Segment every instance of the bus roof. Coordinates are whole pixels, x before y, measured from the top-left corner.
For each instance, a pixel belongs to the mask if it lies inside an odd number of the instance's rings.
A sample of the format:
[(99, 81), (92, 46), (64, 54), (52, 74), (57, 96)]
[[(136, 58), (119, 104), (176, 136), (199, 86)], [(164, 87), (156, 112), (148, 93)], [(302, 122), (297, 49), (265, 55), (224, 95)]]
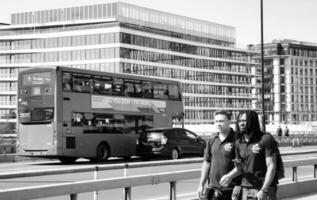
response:
[(28, 73), (38, 71), (42, 71), (46, 69), (59, 70), (76, 73), (80, 73), (85, 74), (100, 76), (104, 75), (105, 76), (115, 77), (122, 78), (132, 78), (132, 79), (137, 77), (139, 81), (140, 80), (145, 80), (149, 81), (149, 77), (151, 81), (156, 81), (161, 82), (163, 81), (167, 83), (180, 83), (180, 81), (167, 79), (167, 78), (150, 77), (134, 74), (115, 73), (92, 70), (81, 69), (69, 67), (59, 66), (40, 66), (38, 67), (34, 67), (21, 71), (23, 73)]

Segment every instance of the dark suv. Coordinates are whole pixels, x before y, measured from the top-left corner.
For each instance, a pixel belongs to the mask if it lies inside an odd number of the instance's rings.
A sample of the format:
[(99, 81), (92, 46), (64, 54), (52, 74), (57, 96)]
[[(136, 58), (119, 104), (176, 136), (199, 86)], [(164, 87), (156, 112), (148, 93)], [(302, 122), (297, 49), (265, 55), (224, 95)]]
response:
[(138, 156), (140, 156), (144, 159), (148, 159), (154, 156), (161, 156), (168, 157), (172, 159), (178, 159), (184, 155), (196, 155), (203, 156), (205, 145), (206, 147), (206, 142), (201, 138), (194, 133), (186, 129), (180, 128), (157, 128), (153, 129), (149, 129), (144, 132), (140, 135), (138, 149), (137, 147), (137, 152)]

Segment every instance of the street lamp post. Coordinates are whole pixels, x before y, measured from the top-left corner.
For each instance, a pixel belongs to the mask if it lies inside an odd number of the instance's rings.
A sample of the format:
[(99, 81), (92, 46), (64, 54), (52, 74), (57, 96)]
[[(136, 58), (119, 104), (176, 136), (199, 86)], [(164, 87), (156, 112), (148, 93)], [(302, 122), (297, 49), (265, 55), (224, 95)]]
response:
[(266, 131), (265, 124), (265, 104), (264, 99), (265, 101), (264, 92), (264, 55), (263, 38), (263, 0), (261, 0), (260, 3), (261, 3), (260, 7), (261, 7), (261, 25), (261, 64), (262, 80), (262, 114), (262, 128), (264, 132)]

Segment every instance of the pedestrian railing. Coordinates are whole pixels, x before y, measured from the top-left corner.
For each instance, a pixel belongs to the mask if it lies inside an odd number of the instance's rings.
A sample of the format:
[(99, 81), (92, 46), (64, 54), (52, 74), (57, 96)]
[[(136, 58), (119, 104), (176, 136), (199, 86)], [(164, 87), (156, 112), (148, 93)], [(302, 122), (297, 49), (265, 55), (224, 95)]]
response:
[[(317, 192), (317, 159), (313, 158), (309, 159), (302, 159), (292, 160), (284, 162), (284, 167), (287, 168), (291, 168), (292, 170), (292, 174), (291, 181), (285, 182), (279, 185), (278, 190), (278, 199), (287, 198), (295, 196), (308, 194)], [(311, 176), (300, 180), (298, 176), (298, 167), (300, 167), (301, 166), (312, 166)], [(291, 177), (287, 177), (285, 178), (289, 178)]]
[[(1, 199), (12, 200), (21, 199), (19, 200), (42, 198), (67, 195), (69, 196), (71, 200), (77, 200), (79, 193), (93, 192), (114, 189), (123, 188), (125, 200), (132, 200), (132, 188), (137, 186), (148, 185), (155, 185), (161, 183), (169, 183), (170, 187), (169, 198), (171, 200), (177, 200), (176, 190), (177, 182), (189, 179), (198, 179), (200, 176), (200, 169), (193, 169), (191, 170), (177, 171), (134, 176), (125, 176), (117, 178), (100, 179), (74, 182), (48, 185), (32, 187), (16, 188), (0, 190), (0, 195)], [(317, 192), (317, 159), (305, 159), (301, 160), (293, 160), (284, 162), (285, 168), (292, 168), (292, 177), (289, 181), (281, 183), (278, 190), (278, 199), (286, 198), (298, 195)], [(187, 164), (195, 162), (201, 162), (201, 159), (184, 159), (186, 160), (174, 161), (164, 161), (145, 163), (119, 164), (119, 165), (78, 168), (60, 170), (56, 170), (51, 174), (83, 172), (81, 170), (94, 170), (94, 173), (107, 168), (112, 169), (122, 168), (126, 170), (134, 164), (134, 167), (155, 166), (159, 166), (164, 163), (168, 164), (177, 163)], [(303, 180), (298, 178), (297, 168), (301, 166), (313, 166), (312, 176)], [(17, 177), (17, 175), (9, 174), (6, 176), (2, 173), (1, 178)], [(34, 173), (34, 175), (47, 175), (48, 172), (41, 171), (43, 172)], [(27, 173), (23, 175), (30, 176)], [(19, 177), (23, 177), (22, 173)]]

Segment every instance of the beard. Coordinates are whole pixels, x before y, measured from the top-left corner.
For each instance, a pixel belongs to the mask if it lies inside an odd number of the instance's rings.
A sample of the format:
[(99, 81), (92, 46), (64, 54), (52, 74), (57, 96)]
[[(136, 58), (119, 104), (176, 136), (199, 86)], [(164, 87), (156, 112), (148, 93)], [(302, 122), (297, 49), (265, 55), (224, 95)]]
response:
[(240, 129), (240, 133), (243, 135), (249, 135), (252, 133), (248, 132), (248, 131), (246, 127), (244, 127)]

